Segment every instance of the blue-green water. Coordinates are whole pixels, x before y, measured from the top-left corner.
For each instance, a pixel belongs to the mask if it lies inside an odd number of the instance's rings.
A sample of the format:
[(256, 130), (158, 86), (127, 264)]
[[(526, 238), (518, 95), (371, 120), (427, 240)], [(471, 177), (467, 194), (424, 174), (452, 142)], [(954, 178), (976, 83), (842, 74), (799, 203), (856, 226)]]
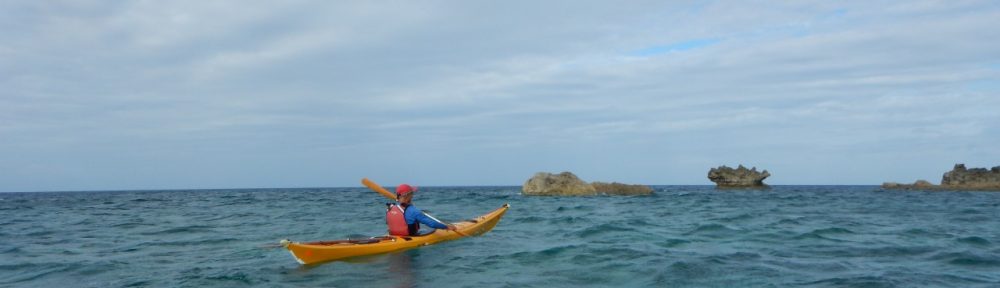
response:
[(384, 199), (364, 188), (27, 193), (0, 193), (0, 286), (25, 287), (316, 287), (575, 287), (579, 286), (672, 287), (776, 287), (799, 286), (834, 287), (1000, 287), (1000, 192), (956, 192), (883, 191), (873, 186), (776, 186), (766, 190), (732, 191), (703, 186), (657, 186), (654, 197), (526, 197), (519, 194), (519, 187), (423, 187), (413, 202), (443, 220), (458, 220), (476, 216), (510, 202), (512, 208), (493, 231), (484, 235), (398, 253), (308, 267), (297, 264), (285, 249), (264, 247), (284, 238), (300, 241), (341, 239), (350, 236), (384, 234)]

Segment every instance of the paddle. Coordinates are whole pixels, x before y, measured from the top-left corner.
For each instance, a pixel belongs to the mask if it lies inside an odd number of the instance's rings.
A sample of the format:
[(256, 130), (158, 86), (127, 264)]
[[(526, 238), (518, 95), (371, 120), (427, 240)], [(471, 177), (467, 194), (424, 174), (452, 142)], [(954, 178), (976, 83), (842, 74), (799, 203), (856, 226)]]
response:
[(392, 193), (367, 178), (363, 178), (362, 180), (362, 184), (367, 187), (373, 190), (386, 198), (394, 201), (397, 200), (394, 193)]
[[(390, 192), (382, 187), (376, 183), (372, 181), (367, 178), (362, 178), (362, 184), (370, 189), (371, 189), (388, 199), (395, 201), (396, 199), (395, 194)], [(469, 237), (465, 234), (456, 230), (448, 230), (454, 232), (464, 237)], [(444, 223), (436, 218), (426, 213), (423, 214), (439, 222)]]

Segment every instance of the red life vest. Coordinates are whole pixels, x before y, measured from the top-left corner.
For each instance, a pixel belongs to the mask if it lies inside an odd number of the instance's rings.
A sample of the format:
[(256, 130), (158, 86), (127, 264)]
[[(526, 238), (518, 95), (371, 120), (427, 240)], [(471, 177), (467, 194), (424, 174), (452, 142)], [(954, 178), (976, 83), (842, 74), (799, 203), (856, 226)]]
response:
[(404, 216), (404, 212), (403, 208), (398, 205), (394, 204), (389, 204), (386, 215), (386, 222), (388, 226), (388, 231), (390, 235), (401, 236), (410, 236), (409, 229)]

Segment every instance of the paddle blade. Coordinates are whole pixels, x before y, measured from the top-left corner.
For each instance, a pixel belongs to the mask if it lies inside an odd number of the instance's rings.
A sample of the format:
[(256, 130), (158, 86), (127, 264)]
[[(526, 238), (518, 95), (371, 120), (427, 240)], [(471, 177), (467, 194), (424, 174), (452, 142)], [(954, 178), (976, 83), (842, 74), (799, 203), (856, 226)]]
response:
[(367, 178), (363, 178), (362, 180), (362, 184), (372, 190), (391, 200), (396, 200), (395, 194), (392, 193)]

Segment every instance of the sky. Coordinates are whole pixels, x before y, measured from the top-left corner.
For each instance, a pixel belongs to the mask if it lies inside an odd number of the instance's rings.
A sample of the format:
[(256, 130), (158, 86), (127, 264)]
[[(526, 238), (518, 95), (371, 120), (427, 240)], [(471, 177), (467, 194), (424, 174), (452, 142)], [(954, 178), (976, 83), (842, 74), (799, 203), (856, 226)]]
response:
[(655, 185), (710, 185), (707, 170), (723, 165), (757, 167), (773, 174), (764, 182), (774, 185), (878, 185), (884, 182), (938, 181), (957, 162), (972, 168), (1000, 166), (1000, 1), (908, 1), (72, 1), (0, 1), (0, 192), (109, 190), (310, 187), (360, 187), (363, 176), (389, 187), (404, 182), (418, 186), (521, 185), (535, 173), (571, 171), (584, 180)]

